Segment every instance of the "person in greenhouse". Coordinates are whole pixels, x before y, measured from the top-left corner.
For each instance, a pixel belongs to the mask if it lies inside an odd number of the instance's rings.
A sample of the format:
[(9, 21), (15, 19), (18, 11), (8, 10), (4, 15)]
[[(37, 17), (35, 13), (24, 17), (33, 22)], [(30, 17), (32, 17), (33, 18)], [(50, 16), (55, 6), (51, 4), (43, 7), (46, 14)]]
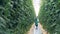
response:
[(39, 22), (37, 17), (35, 18), (35, 22), (36, 30), (38, 27), (38, 22)]

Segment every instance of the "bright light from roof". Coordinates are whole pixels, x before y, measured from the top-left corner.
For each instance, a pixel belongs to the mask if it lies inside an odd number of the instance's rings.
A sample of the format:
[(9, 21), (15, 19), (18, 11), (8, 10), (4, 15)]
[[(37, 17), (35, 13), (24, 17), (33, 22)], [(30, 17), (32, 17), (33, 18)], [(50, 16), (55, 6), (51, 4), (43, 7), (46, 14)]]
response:
[(41, 1), (39, 0), (33, 0), (33, 4), (36, 15), (37, 17), (39, 12), (40, 6)]

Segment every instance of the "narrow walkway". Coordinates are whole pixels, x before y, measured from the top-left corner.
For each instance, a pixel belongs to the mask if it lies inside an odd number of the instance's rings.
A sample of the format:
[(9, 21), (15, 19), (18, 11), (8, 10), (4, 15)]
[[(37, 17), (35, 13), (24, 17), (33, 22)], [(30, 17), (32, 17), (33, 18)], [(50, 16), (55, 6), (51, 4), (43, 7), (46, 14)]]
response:
[(35, 24), (33, 24), (30, 30), (29, 32), (28, 30), (28, 34), (47, 34), (47, 32), (42, 28), (41, 24), (38, 24), (38, 29), (36, 29)]

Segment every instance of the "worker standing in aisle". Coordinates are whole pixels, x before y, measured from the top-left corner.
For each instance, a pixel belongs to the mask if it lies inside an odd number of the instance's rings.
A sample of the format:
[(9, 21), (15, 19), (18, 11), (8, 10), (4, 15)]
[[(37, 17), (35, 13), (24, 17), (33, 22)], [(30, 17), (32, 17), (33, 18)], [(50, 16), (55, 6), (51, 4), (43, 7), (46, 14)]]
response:
[(37, 17), (35, 19), (35, 24), (37, 30), (38, 28), (38, 23), (39, 21)]
[(43, 34), (41, 29), (38, 24), (40, 24), (39, 21), (38, 17), (35, 17), (35, 26), (33, 34)]

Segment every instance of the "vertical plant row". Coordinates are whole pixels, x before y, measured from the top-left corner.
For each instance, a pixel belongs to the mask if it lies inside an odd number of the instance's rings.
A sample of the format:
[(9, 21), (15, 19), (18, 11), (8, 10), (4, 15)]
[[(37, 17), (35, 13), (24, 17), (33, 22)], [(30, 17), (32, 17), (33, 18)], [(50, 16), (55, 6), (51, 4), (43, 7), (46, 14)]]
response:
[(60, 34), (60, 0), (40, 0), (42, 1), (41, 8), (39, 14), (39, 18), (40, 22), (45, 30), (46, 30), (51, 34)]
[(32, 4), (32, 0), (0, 0), (0, 34), (26, 34), (26, 33), (30, 28), (34, 21), (35, 14), (34, 9)]

